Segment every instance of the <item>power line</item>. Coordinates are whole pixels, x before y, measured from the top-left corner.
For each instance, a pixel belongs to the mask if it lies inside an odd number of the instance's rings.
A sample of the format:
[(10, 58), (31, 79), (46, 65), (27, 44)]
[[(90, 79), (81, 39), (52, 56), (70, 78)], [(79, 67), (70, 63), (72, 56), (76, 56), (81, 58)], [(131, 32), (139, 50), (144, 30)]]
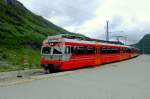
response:
[[(124, 32), (123, 31), (119, 31), (111, 32), (109, 30), (109, 20), (107, 20), (106, 23), (106, 41), (109, 41), (110, 38), (109, 37), (110, 33), (120, 32)], [(117, 35), (113, 37), (116, 37), (116, 39), (119, 43), (120, 42), (120, 38), (124, 38), (124, 43), (126, 46), (127, 40), (127, 36), (123, 36)]]

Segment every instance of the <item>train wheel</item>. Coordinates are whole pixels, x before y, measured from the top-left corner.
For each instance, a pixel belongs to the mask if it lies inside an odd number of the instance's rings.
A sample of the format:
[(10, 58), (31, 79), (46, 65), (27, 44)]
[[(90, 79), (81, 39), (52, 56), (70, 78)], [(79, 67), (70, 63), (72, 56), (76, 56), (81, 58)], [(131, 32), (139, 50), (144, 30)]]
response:
[(50, 68), (48, 69), (49, 73), (53, 73), (53, 69), (52, 71)]
[(44, 69), (44, 73), (47, 74), (49, 73), (49, 70), (46, 66)]
[(47, 70), (45, 70), (45, 74), (48, 74), (50, 72)]
[(49, 67), (48, 69), (49, 73), (53, 73), (57, 72), (56, 69), (52, 68), (54, 67)]

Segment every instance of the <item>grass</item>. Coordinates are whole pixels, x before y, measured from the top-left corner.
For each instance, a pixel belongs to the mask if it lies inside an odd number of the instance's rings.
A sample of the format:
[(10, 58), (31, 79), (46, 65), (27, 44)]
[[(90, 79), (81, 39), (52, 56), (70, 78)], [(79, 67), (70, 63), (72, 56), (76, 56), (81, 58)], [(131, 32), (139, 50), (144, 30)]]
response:
[[(0, 72), (9, 71), (19, 70), (28, 69), (40, 68), (40, 50), (36, 49), (35, 50), (31, 48), (25, 47), (27, 48), (22, 48), (24, 47), (17, 49), (11, 49), (4, 47), (6, 48), (2, 48), (1, 46), (0, 51), (0, 61), (3, 62), (4, 62), (4, 64), (0, 64)], [(25, 66), (25, 61), (26, 59), (28, 64), (26, 65)]]

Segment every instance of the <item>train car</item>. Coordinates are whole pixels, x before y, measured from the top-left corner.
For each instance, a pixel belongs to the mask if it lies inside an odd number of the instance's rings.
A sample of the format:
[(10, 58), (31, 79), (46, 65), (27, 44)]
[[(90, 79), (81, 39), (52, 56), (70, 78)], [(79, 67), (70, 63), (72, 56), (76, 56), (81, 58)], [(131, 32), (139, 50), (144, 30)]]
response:
[(96, 66), (107, 63), (119, 61), (131, 58), (140, 55), (138, 54), (138, 50), (139, 49), (128, 46), (115, 44), (111, 44), (94, 41), (90, 41), (82, 40), (77, 38), (73, 38), (65, 37), (61, 35), (57, 35), (59, 36), (49, 36), (45, 41), (44, 39), (43, 44), (41, 50), (41, 65), (44, 69), (46, 72), (50, 73), (60, 71), (70, 70), (78, 68), (93, 66)]

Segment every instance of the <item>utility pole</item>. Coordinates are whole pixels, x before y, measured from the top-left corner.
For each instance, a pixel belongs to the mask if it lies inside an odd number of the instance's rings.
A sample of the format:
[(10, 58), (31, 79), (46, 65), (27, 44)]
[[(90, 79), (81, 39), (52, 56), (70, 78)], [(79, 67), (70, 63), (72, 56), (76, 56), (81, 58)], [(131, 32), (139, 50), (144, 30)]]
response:
[(109, 41), (109, 21), (106, 21), (106, 41)]
[[(109, 41), (109, 34), (114, 32), (110, 32), (109, 29), (109, 20), (107, 20), (106, 23), (106, 41)], [(126, 45), (126, 40), (128, 39), (123, 36), (115, 36), (117, 41), (120, 42), (120, 38), (124, 38), (123, 37), (125, 38), (125, 42), (124, 42)], [(122, 31), (117, 31), (120, 32), (124, 32)]]

